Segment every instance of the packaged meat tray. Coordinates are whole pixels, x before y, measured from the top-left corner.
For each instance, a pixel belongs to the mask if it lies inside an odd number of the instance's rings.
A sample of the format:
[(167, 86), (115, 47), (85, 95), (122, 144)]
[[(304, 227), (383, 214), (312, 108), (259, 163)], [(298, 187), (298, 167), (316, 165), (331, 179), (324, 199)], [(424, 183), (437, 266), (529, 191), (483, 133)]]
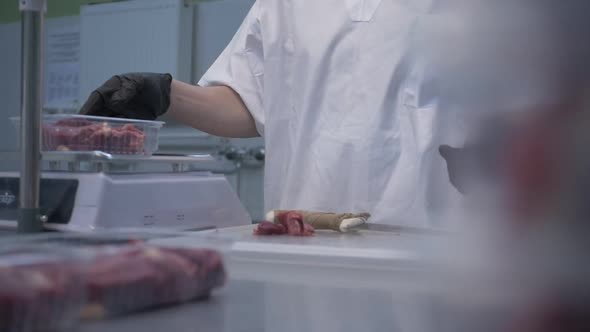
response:
[[(42, 115), (42, 151), (70, 151), (74, 152), (87, 151), (100, 151), (111, 154), (124, 155), (152, 155), (158, 148), (159, 129), (163, 126), (164, 122), (101, 117), (69, 114), (57, 114), (53, 115)], [(11, 118), (18, 130), (20, 130), (20, 118)]]
[(83, 319), (96, 319), (126, 314), (162, 306), (177, 304), (189, 301), (207, 298), (213, 289), (223, 286), (227, 278), (220, 254), (215, 251), (207, 249), (162, 248), (155, 246), (137, 244), (121, 247), (104, 247), (95, 252), (96, 256), (84, 272), (87, 298), (86, 303), (81, 313)]
[(63, 331), (73, 327), (79, 319), (79, 309), (83, 305), (85, 289), (80, 271), (81, 262), (71, 255), (62, 254), (55, 252), (49, 253), (36, 250), (15, 249), (0, 254), (0, 331), (12, 332)]
[(66, 241), (59, 241), (59, 236), (51, 237), (49, 241), (0, 241), (0, 331), (20, 332), (59, 331), (82, 320), (106, 318), (207, 298), (213, 290), (224, 285), (226, 274), (221, 255), (216, 251), (210, 249), (162, 247), (148, 244), (137, 238), (129, 238), (124, 242), (122, 236), (115, 236), (113, 241), (108, 240), (108, 235), (90, 238), (88, 240), (65, 237)]

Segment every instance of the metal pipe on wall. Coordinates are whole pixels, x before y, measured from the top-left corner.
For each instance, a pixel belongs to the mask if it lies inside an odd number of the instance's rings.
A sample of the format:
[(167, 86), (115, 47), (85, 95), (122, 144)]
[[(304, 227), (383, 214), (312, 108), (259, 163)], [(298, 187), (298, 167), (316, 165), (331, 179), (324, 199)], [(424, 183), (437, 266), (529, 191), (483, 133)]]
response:
[(43, 86), (43, 55), (44, 33), (44, 12), (46, 7), (45, 0), (19, 0), (19, 8), (21, 12), (22, 42), (22, 61), (21, 68), (22, 72), (21, 101), (21, 151), (20, 174), (19, 205), (18, 231), (22, 233), (40, 232), (44, 228), (39, 203), (41, 153), (41, 136), (40, 131), (41, 121)]

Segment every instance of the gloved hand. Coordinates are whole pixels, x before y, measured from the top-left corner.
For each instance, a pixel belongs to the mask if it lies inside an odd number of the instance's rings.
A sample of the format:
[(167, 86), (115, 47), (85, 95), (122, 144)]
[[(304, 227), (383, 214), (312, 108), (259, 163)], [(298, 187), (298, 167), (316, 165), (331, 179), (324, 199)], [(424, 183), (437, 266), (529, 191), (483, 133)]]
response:
[(144, 73), (129, 73), (121, 75), (115, 75), (94, 91), (91, 94), (79, 112), (85, 115), (125, 118), (147, 120), (154, 120), (165, 113), (168, 109), (170, 105), (170, 97), (172, 77), (170, 74)]
[(466, 157), (461, 148), (454, 148), (447, 145), (441, 145), (439, 148), (439, 153), (446, 160), (449, 179), (452, 185), (462, 194), (466, 194), (466, 177), (462, 175), (461, 169), (465, 166), (465, 161)]
[(487, 140), (480, 137), (461, 148), (454, 148), (447, 145), (441, 145), (439, 148), (439, 154), (446, 160), (449, 178), (452, 185), (462, 194), (468, 194), (472, 186), (474, 180), (478, 181), (493, 182), (498, 180), (502, 162), (500, 151), (504, 142), (500, 140), (488, 139)]
[(495, 183), (499, 180), (504, 160), (503, 151), (512, 144), (513, 125), (518, 119), (512, 113), (497, 111), (499, 112), (481, 119), (481, 125), (472, 128), (470, 133), (468, 133), (465, 145), (460, 148), (456, 148), (446, 145), (439, 146), (439, 153), (446, 160), (449, 178), (452, 185), (461, 193), (465, 195), (474, 190), (474, 181), (478, 181), (480, 185), (483, 183)]

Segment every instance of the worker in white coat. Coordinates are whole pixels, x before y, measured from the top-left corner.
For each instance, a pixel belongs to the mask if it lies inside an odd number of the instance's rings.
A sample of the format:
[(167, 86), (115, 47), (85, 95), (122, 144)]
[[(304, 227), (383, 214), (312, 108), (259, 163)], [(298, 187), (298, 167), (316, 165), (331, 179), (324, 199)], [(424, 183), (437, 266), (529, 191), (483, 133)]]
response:
[(461, 145), (463, 133), (455, 128), (459, 119), (449, 110), (443, 110), (437, 97), (435, 84), (428, 76), (426, 66), (410, 49), (414, 29), (431, 9), (431, 0), (324, 0), (318, 1), (258, 0), (254, 4), (234, 38), (196, 86), (174, 80), (168, 74), (134, 73), (115, 76), (91, 94), (82, 110), (84, 114), (153, 119), (165, 113), (174, 119), (211, 134), (229, 137), (264, 137), (267, 154), (264, 184), (266, 209), (298, 209), (331, 212), (370, 212), (374, 222), (435, 224), (439, 217), (460, 195), (449, 182), (445, 163), (438, 153), (439, 144)]

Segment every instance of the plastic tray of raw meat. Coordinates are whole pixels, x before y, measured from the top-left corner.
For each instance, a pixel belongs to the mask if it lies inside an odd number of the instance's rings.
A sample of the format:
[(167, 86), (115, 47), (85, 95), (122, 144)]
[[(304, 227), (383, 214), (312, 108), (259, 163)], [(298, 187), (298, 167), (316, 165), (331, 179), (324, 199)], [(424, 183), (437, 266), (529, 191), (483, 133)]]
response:
[(208, 249), (160, 247), (158, 246), (137, 244), (135, 245), (95, 248), (92, 261), (84, 271), (86, 303), (81, 313), (83, 319), (96, 319), (127, 314), (148, 309), (177, 304), (207, 298), (213, 290), (224, 285), (227, 278), (221, 255), (216, 251)]
[(0, 331), (11, 332), (63, 331), (72, 328), (79, 319), (80, 307), (84, 304), (85, 292), (83, 276), (79, 271), (83, 265), (82, 259), (71, 254), (57, 251), (49, 252), (39, 249), (27, 248), (14, 248), (10, 250), (4, 249), (0, 256)]
[(154, 308), (207, 298), (213, 290), (223, 286), (226, 280), (226, 273), (221, 255), (217, 251), (203, 248), (187, 248), (163, 247), (141, 243), (122, 245), (71, 246), (67, 244), (37, 244), (33, 246), (25, 243), (0, 246), (0, 332), (44, 332), (63, 331), (75, 326), (80, 320), (97, 319), (123, 315)]
[[(164, 122), (101, 117), (69, 114), (47, 114), (42, 116), (42, 148), (43, 152), (58, 151), (102, 151), (110, 154), (129, 155), (152, 155), (158, 148), (159, 129), (163, 126)], [(20, 117), (10, 118), (20, 130)]]
[(18, 332), (59, 331), (75, 324), (81, 320), (98, 319), (134, 313), (140, 311), (207, 298), (213, 290), (223, 286), (226, 280), (226, 273), (221, 254), (215, 250), (203, 248), (184, 248), (152, 245), (130, 237), (127, 242), (119, 242), (123, 237), (116, 237), (114, 242), (106, 241), (106, 237), (96, 243), (82, 241), (48, 242), (33, 243), (29, 241), (0, 241), (0, 331)]

